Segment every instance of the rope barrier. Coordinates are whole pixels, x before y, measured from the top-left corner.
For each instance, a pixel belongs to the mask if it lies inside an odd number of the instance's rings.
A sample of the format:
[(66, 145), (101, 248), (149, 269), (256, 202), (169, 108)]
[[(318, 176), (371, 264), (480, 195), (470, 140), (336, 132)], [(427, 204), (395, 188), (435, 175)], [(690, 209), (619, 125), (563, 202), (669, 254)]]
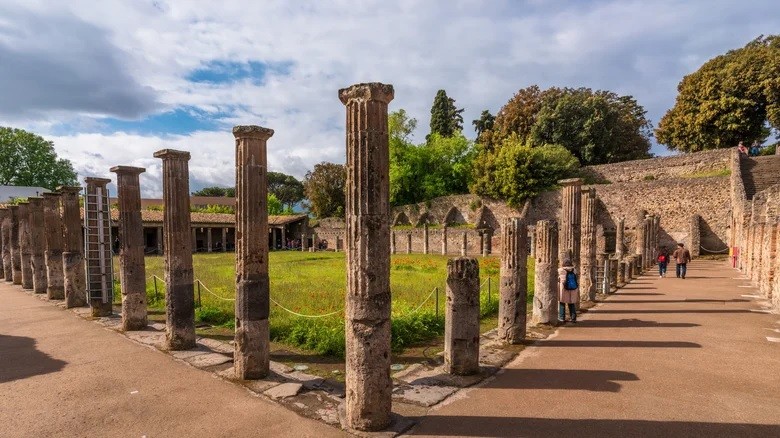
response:
[(424, 304), (428, 302), (432, 296), (436, 293), (438, 288), (436, 286), (431, 292), (423, 301), (419, 306), (409, 313), (410, 314), (411, 314), (415, 313), (421, 309)]
[(225, 298), (218, 295), (211, 291), (203, 282), (198, 279), (194, 280), (198, 282), (199, 282), (202, 288), (204, 289), (213, 296), (221, 300), (226, 301), (235, 301), (235, 298)]
[(344, 309), (343, 307), (336, 311), (330, 313), (319, 315), (308, 315), (299, 313), (288, 309), (272, 298), (269, 298), (271, 302), (287, 312), (296, 316), (307, 318), (320, 318), (335, 315), (343, 311)]
[(700, 248), (710, 253), (724, 253), (729, 251), (729, 249), (728, 247), (723, 250), (715, 251), (706, 248), (702, 245), (700, 245)]

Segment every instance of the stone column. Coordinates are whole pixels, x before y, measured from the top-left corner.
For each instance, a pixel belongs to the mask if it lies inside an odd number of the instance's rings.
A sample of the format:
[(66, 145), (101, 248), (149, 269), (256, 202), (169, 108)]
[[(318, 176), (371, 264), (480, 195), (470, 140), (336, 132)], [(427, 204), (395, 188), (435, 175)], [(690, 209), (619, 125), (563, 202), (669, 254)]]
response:
[(630, 282), (633, 278), (632, 271), (631, 261), (630, 257), (626, 259), (625, 258), (623, 267), (624, 271), (624, 282), (626, 283)]
[(213, 245), (212, 244), (212, 229), (213, 228), (209, 227), (206, 229), (207, 235), (207, 252), (212, 252)]
[(64, 282), (62, 257), (63, 249), (63, 230), (60, 206), (60, 201), (61, 195), (57, 193), (48, 192), (43, 194), (43, 216), (44, 220), (46, 249), (45, 254), (45, 261), (47, 277), (47, 297), (52, 300), (60, 300), (64, 299)]
[(761, 295), (771, 301), (772, 299), (772, 286), (775, 274), (776, 254), (774, 250), (776, 245), (778, 218), (767, 213), (765, 228), (765, 236), (762, 242), (762, 261), (761, 270), (759, 273), (759, 290)]
[(423, 232), (423, 253), (425, 254), (429, 254), (429, 228), (427, 223), (424, 223)]
[(461, 254), (462, 258), (466, 256), (468, 251), (468, 235), (466, 231), (464, 231), (462, 235)]
[[(5, 221), (7, 213), (7, 209), (4, 207), (0, 207), (0, 255), (5, 254), (6, 250), (7, 240), (5, 233), (7, 226), (5, 225)], [(0, 279), (4, 279), (6, 270), (2, 259), (0, 259)]]
[(192, 251), (193, 253), (197, 252), (198, 248), (197, 243), (197, 228), (193, 227), (191, 229), (191, 241)]
[(305, 233), (301, 235), (301, 249), (302, 251), (306, 251), (307, 249), (307, 237)]
[(387, 126), (387, 107), (394, 95), (393, 86), (377, 83), (355, 85), (339, 91), (339, 99), (346, 105), (347, 121), (347, 144), (346, 221), (348, 241), (347, 248), (346, 360), (346, 426), (352, 429), (369, 431), (381, 430), (390, 424), (392, 382), (390, 376), (390, 340), (391, 326), (389, 234), (389, 150)]
[(412, 252), (412, 231), (408, 231), (406, 235), (406, 254), (411, 254)]
[(625, 228), (625, 220), (622, 216), (618, 221), (616, 231), (616, 249), (615, 253), (618, 260), (622, 260), (624, 256), (625, 252), (624, 236)]
[(162, 159), (162, 171), (164, 214), (165, 279), (166, 287), (166, 348), (170, 350), (184, 350), (194, 348), (196, 343), (194, 320), (194, 299), (191, 227), (188, 162), (190, 158), (190, 152), (166, 149), (154, 152), (154, 157)]
[(227, 229), (228, 228), (225, 227), (221, 228), (221, 250), (222, 252), (226, 252), (227, 240)]
[(442, 255), (446, 255), (448, 251), (448, 228), (446, 224), (445, 224), (442, 229), (442, 233), (441, 252)]
[(46, 242), (43, 207), (43, 197), (30, 197), (28, 209), (29, 215), (30, 240), (31, 252), (31, 262), (33, 282), (33, 291), (37, 294), (43, 294), (47, 292), (47, 274), (45, 260)]
[(536, 238), (535, 225), (530, 225), (526, 228), (528, 228), (528, 233), (530, 242), (529, 247), (530, 256), (535, 258), (536, 242)]
[(18, 204), (19, 226), (19, 245), (21, 256), (21, 285), (23, 289), (32, 290), (33, 286), (32, 259), (32, 252), (30, 236), (29, 209), (29, 202), (22, 202)]
[(481, 236), (482, 255), (483, 257), (487, 257), (490, 253), (490, 239), (491, 237), (488, 231), (484, 231)]
[(147, 326), (147, 306), (143, 227), (141, 212), (141, 200), (139, 174), (146, 172), (144, 168), (125, 166), (115, 166), (109, 170), (117, 174), (117, 178), (120, 250), (119, 256), (120, 262), (120, 275), (122, 302), (121, 311), (123, 331), (140, 330)]
[(701, 245), (700, 240), (701, 236), (700, 231), (700, 227), (701, 215), (695, 214), (690, 217), (689, 231), (690, 235), (690, 245), (689, 250), (691, 254), (691, 257), (698, 257), (700, 254), (700, 249)]
[(582, 216), (580, 258), (579, 270), (580, 284), (580, 299), (583, 301), (594, 301), (596, 297), (597, 288), (595, 284), (596, 232), (596, 192), (594, 187), (582, 192)]
[(518, 218), (508, 218), (503, 221), (501, 231), (500, 299), (498, 313), (498, 338), (510, 344), (519, 344), (526, 336), (527, 288), (527, 226)]
[(535, 229), (537, 236), (536, 241), (535, 276), (532, 320), (532, 324), (555, 324), (557, 320), (558, 288), (558, 230), (557, 225), (554, 221), (542, 220), (537, 222)]
[(644, 253), (646, 244), (645, 239), (646, 235), (644, 230), (645, 224), (645, 218), (647, 214), (647, 210), (640, 210), (637, 214), (637, 219), (635, 232), (636, 236), (635, 249), (635, 253), (640, 259), (639, 263), (643, 264), (645, 261)]
[(6, 282), (13, 282), (13, 274), (11, 250), (11, 213), (9, 209), (5, 208), (0, 208), (0, 226), (2, 241), (2, 253), (3, 277)]
[(19, 216), (18, 205), (11, 205), (8, 207), (9, 211), (9, 229), (10, 245), (12, 268), (12, 282), (16, 285), (21, 285), (22, 281), (21, 274), (21, 251), (19, 245), (20, 241), (19, 236)]
[(84, 179), (86, 184), (85, 207), (85, 216), (87, 229), (86, 248), (88, 252), (85, 256), (87, 277), (87, 296), (93, 317), (103, 317), (112, 315), (113, 289), (113, 273), (110, 213), (106, 185), (112, 181), (109, 179), (88, 177)]
[(646, 256), (646, 263), (645, 267), (649, 268), (654, 265), (655, 260), (653, 256), (653, 233), (652, 231), (653, 227), (652, 225), (654, 220), (652, 215), (648, 215), (645, 221), (646, 223), (646, 236), (645, 240), (646, 246), (645, 252)]
[(253, 125), (247, 126), (235, 126), (232, 131), (236, 141), (236, 301), (235, 311), (236, 317), (234, 359), (234, 366), (237, 379), (260, 379), (268, 376), (270, 361), (270, 340), (269, 323), (270, 299), (268, 254), (269, 250), (268, 241), (265, 237), (268, 228), (267, 197), (267, 141), (275, 132), (271, 129)]
[(391, 231), (391, 244), (390, 242), (391, 248), (391, 254), (396, 254), (396, 233), (395, 231)]
[(62, 195), (63, 249), (64, 295), (67, 308), (87, 306), (86, 290), (86, 275), (84, 267), (83, 244), (83, 232), (80, 214), (79, 197), (82, 187), (74, 186), (62, 186), (57, 189)]
[(562, 261), (568, 255), (575, 266), (579, 266), (580, 251), (581, 217), (581, 191), (582, 179), (575, 178), (558, 181), (558, 183), (561, 187), (561, 192), (562, 206), (560, 220), (560, 232), (559, 251), (558, 258)]
[(618, 287), (622, 287), (626, 282), (625, 271), (626, 271), (625, 266), (625, 262), (622, 260), (618, 259), (617, 262), (617, 281)]
[(480, 337), (479, 324), (480, 302), (480, 289), (479, 268), (477, 260), (473, 258), (457, 258), (448, 260), (447, 267), (445, 328), (444, 367), (447, 373), (458, 375), (471, 375), (479, 372), (479, 341)]
[(158, 255), (162, 255), (164, 250), (163, 245), (163, 227), (157, 227), (156, 229), (157, 243), (157, 251)]

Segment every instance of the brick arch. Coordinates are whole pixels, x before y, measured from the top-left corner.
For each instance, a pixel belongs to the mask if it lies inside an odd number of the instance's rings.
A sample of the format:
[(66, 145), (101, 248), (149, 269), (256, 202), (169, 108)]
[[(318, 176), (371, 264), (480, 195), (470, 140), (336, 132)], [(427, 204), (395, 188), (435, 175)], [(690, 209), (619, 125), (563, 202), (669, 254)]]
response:
[(411, 221), (410, 221), (408, 216), (403, 212), (399, 212), (395, 217), (392, 224), (393, 226), (404, 225), (411, 225)]
[(452, 206), (448, 211), (444, 219), (443, 223), (446, 225), (458, 225), (467, 223), (466, 218), (459, 209), (454, 206)]

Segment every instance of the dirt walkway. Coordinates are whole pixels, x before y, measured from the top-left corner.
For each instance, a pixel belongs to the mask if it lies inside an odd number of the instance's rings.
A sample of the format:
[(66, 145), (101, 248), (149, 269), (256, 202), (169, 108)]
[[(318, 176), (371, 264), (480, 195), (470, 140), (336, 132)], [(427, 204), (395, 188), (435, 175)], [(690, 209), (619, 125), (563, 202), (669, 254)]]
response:
[(139, 345), (118, 334), (24, 293), (18, 287), (2, 282), (0, 286), (0, 437), (171, 437), (344, 436), (337, 429), (306, 419), (268, 400), (254, 396), (244, 389), (216, 378), (211, 374), (172, 360), (170, 356)]
[(561, 329), (556, 336), (527, 349), (500, 374), (480, 387), (465, 392), (431, 412), (410, 434), (422, 436), (589, 437), (626, 437), (649, 436), (682, 437), (759, 437), (780, 436), (780, 344), (767, 338), (780, 338), (780, 315), (755, 312), (762, 307), (750, 295), (757, 293), (736, 278), (739, 274), (721, 262), (698, 261), (691, 264), (687, 280), (644, 276), (582, 317), (580, 324)]

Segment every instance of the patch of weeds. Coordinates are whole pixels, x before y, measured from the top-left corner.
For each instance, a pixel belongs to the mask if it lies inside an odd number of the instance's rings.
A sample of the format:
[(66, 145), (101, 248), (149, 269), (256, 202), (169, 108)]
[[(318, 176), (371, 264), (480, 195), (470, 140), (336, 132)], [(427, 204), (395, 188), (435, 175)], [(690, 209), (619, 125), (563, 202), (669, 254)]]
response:
[(233, 313), (224, 309), (209, 307), (200, 307), (195, 309), (195, 315), (196, 321), (218, 326), (222, 326), (230, 323), (234, 324), (234, 319), (235, 317)]
[(683, 175), (681, 175), (685, 178), (700, 178), (717, 177), (728, 176), (732, 173), (729, 168), (722, 168), (720, 169), (716, 169), (705, 171), (695, 172)]
[(471, 208), (471, 211), (475, 211), (482, 206), (482, 201), (481, 199), (477, 199), (472, 201), (471, 202), (469, 205), (470, 210)]
[(652, 181), (656, 179), (654, 175), (645, 175), (643, 178), (644, 181)]
[(428, 312), (417, 312), (393, 317), (391, 323), (391, 348), (394, 353), (398, 353), (402, 352), (404, 348), (432, 339), (444, 333), (444, 317), (442, 313), (437, 317), (434, 313)]

